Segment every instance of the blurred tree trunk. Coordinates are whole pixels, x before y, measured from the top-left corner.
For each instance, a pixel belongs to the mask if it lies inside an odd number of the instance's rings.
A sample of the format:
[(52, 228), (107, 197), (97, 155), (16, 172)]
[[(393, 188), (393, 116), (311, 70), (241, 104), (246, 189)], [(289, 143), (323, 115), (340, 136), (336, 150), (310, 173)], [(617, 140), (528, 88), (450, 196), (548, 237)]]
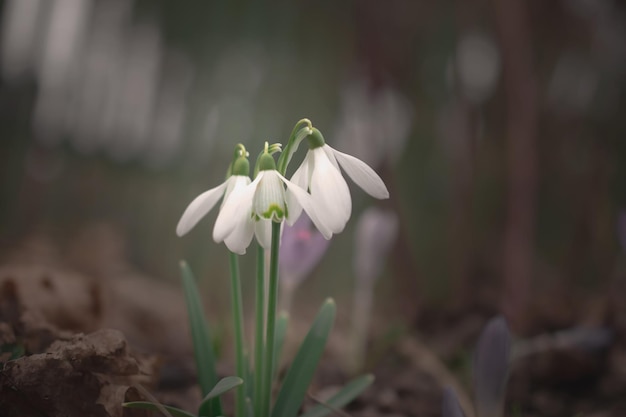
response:
[(537, 126), (536, 83), (533, 72), (533, 65), (530, 26), (525, 2), (518, 0), (495, 0), (494, 4), (496, 20), (502, 56), (504, 85), (506, 97), (508, 156), (508, 202), (504, 241), (504, 286), (503, 311), (516, 332), (523, 333), (527, 325), (530, 290), (533, 273), (533, 249), (536, 201), (536, 130)]
[[(397, 299), (398, 312), (410, 322), (417, 322), (419, 315), (423, 290), (420, 286), (420, 282), (421, 274), (412, 251), (410, 243), (410, 237), (407, 232), (406, 227), (398, 227), (398, 235), (389, 256), (389, 262), (395, 278), (395, 292)], [(398, 225), (405, 225), (409, 223), (403, 214), (402, 203), (398, 198), (397, 183), (393, 174), (393, 169), (386, 160), (380, 168), (380, 173), (389, 190), (390, 198), (388, 204), (398, 216)]]
[[(478, 105), (467, 98), (463, 91), (463, 83), (459, 76), (459, 69), (456, 54), (454, 70), (454, 82), (456, 93), (446, 112), (451, 120), (447, 120), (447, 136), (448, 149), (452, 170), (452, 197), (449, 228), (450, 265), (453, 294), (452, 305), (463, 310), (476, 300), (477, 295), (472, 280), (472, 273), (474, 269), (474, 238), (472, 218), (475, 189), (475, 163), (480, 110)], [(480, 26), (480, 20), (486, 11), (481, 1), (477, 0), (455, 2), (455, 18), (458, 28), (457, 49), (464, 36)]]

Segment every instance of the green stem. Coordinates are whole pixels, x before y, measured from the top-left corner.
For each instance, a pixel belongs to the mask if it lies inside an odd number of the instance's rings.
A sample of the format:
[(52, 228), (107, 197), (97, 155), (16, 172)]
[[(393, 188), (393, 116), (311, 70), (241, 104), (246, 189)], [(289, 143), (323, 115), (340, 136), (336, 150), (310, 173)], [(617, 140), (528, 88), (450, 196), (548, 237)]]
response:
[(264, 350), (264, 338), (265, 324), (264, 320), (265, 304), (264, 275), (265, 277), (265, 257), (264, 250), (261, 246), (257, 244), (257, 268), (256, 291), (255, 322), (254, 375), (254, 406), (255, 416), (262, 417), (263, 404), (265, 397), (263, 382), (264, 368), (263, 364)]
[(281, 223), (277, 222), (272, 222), (272, 233), (270, 259), (269, 284), (267, 312), (266, 328), (266, 342), (264, 368), (264, 377), (263, 384), (265, 387), (265, 402), (262, 417), (269, 416), (269, 405), (272, 392), (272, 383), (274, 355), (275, 330), (276, 318), (278, 287), (278, 253), (280, 238), (280, 231)]
[(236, 367), (236, 375), (244, 380), (244, 385), (237, 387), (235, 392), (236, 402), (235, 417), (243, 417), (245, 409), (245, 395), (246, 391), (245, 387), (246, 375), (244, 351), (243, 307), (241, 284), (238, 260), (238, 256), (234, 253), (230, 252), (231, 292), (231, 297), (232, 311), (235, 335)]
[(277, 169), (282, 175), (286, 175), (287, 167), (293, 155), (297, 150), (299, 145), (302, 140), (307, 135), (298, 135), (301, 129), (305, 128), (312, 129), (312, 125), (309, 119), (304, 118), (298, 121), (294, 127), (292, 131), (289, 139), (280, 156), (278, 160)]

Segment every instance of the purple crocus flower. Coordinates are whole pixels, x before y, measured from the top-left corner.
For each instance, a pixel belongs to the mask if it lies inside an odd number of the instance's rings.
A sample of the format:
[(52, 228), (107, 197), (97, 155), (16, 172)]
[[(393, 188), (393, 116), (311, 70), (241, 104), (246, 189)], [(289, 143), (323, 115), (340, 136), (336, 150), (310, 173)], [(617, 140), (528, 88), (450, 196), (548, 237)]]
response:
[(482, 417), (501, 417), (508, 375), (511, 345), (511, 336), (506, 321), (503, 317), (499, 316), (490, 320), (485, 327), (479, 338), (474, 355), (473, 377), (474, 383), (474, 392), (477, 414)]
[(319, 262), (325, 253), (329, 245), (330, 241), (325, 239), (323, 235), (316, 229), (312, 227), (312, 223), (309, 217), (303, 213), (293, 225), (294, 226), (285, 225), (283, 231), (279, 253), (279, 270), (283, 309), (288, 310), (290, 305), (293, 292), (308, 276)]
[(355, 237), (355, 249), (354, 266), (356, 274), (354, 293), (352, 327), (352, 348), (347, 362), (353, 371), (357, 371), (363, 364), (365, 356), (367, 338), (372, 310), (375, 283), (377, 278), (381, 275), (389, 253), (396, 239), (398, 230), (398, 219), (396, 214), (392, 211), (380, 209), (376, 207), (369, 207), (361, 216), (358, 222)]
[(355, 238), (355, 249), (354, 266), (357, 277), (357, 286), (370, 286), (382, 274), (385, 263), (397, 236), (398, 230), (398, 217), (394, 212), (374, 207), (369, 207), (361, 216), (358, 222)]
[(442, 417), (465, 417), (455, 392), (451, 387), (445, 387), (444, 390), (442, 400)]

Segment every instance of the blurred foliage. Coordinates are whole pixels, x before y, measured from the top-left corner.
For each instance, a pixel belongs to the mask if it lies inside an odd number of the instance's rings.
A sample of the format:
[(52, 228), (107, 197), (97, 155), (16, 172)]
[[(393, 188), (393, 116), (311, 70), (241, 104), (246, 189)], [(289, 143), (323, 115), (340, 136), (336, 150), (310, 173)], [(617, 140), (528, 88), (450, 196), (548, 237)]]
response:
[[(349, 83), (360, 82), (370, 96), (390, 87), (411, 104), (411, 128), (398, 158), (389, 158), (378, 167), (393, 194), (388, 205), (399, 212), (403, 262), (395, 262), (388, 268), (389, 286), (401, 292), (407, 285), (416, 291), (414, 299), (437, 300), (458, 292), (456, 282), (466, 277), (498, 283), (503, 274), (502, 257), (510, 193), (507, 127), (507, 74), (496, 73), (493, 90), (479, 103), (470, 99), (459, 77), (458, 56), (460, 41), (476, 33), (494, 44), (503, 58), (497, 19), (491, 2), (359, 1), (337, 2), (185, 2), (140, 0), (134, 3), (121, 38), (133, 44), (132, 31), (142, 24), (157, 30), (163, 68), (173, 59), (174, 71), (164, 70), (158, 84), (164, 86), (168, 80), (187, 80), (176, 103), (184, 108), (182, 128), (171, 151), (155, 163), (139, 151), (121, 158), (107, 144), (124, 144), (124, 135), (101, 136), (96, 126), (81, 139), (71, 125), (55, 129), (39, 123), (35, 111), (42, 92), (42, 71), (35, 65), (16, 75), (5, 72), (0, 85), (0, 133), (2, 137), (0, 199), (1, 244), (6, 254), (24, 237), (45, 232), (65, 244), (94, 222), (110, 224), (124, 237), (130, 263), (155, 276), (175, 281), (177, 260), (185, 257), (201, 277), (211, 278), (211, 292), (227, 293), (225, 248), (211, 241), (214, 213), (183, 239), (176, 238), (173, 230), (183, 209), (195, 195), (221, 182), (233, 144), (243, 141), (254, 156), (264, 140), (283, 141), (299, 118), (309, 117), (334, 147), (336, 132), (353, 114), (344, 100)], [(552, 2), (528, 1), (532, 69), (537, 87), (536, 161), (532, 161), (537, 178), (532, 259), (533, 278), (542, 286), (565, 282), (575, 287), (601, 289), (609, 283), (622, 250), (618, 245), (616, 219), (626, 204), (624, 192), (626, 173), (626, 124), (623, 119), (626, 60), (623, 45), (626, 24), (624, 7), (620, 2), (567, 0)], [(350, 287), (352, 226), (335, 238), (325, 262), (302, 291), (321, 289), (323, 294), (336, 296)], [(373, 202), (355, 191), (354, 215)], [(100, 144), (85, 153), (79, 140), (94, 138)], [(102, 10), (106, 0), (93, 0), (90, 18)], [(7, 15), (11, 1), (3, 1), (3, 32), (6, 40)], [(346, 277), (345, 287), (328, 277), (331, 271)], [(152, 133), (141, 139), (150, 151)], [(50, 5), (73, 4), (68, 0), (54, 0)], [(243, 264), (243, 273), (252, 272), (253, 264)], [(99, 250), (97, 236), (93, 236), (93, 251)], [(479, 76), (484, 62), (477, 60)], [(88, 28), (81, 39), (90, 40)]]

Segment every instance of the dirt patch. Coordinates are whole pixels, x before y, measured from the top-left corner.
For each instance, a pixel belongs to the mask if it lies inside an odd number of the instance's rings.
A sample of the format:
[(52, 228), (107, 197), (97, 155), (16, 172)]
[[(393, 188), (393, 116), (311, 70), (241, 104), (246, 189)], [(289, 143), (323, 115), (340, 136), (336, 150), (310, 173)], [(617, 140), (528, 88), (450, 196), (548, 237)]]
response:
[(66, 341), (54, 341), (45, 353), (26, 356), (4, 363), (0, 385), (0, 407), (5, 417), (31, 417), (48, 416), (53, 417), (86, 415), (98, 417), (120, 417), (124, 415), (144, 415), (134, 411), (130, 414), (125, 414), (121, 407), (121, 402), (140, 397), (132, 385), (139, 384), (153, 384), (155, 360), (137, 358), (130, 353), (126, 341), (121, 333), (115, 330), (100, 330), (88, 335), (77, 335)]

